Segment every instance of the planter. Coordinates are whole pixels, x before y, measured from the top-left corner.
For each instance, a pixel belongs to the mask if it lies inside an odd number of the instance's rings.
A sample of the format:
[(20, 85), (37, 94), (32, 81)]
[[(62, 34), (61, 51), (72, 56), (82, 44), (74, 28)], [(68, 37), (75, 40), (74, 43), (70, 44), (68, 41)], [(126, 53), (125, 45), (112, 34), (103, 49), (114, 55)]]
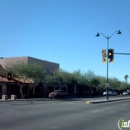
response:
[(11, 100), (16, 100), (17, 96), (15, 95), (11, 95)]
[(2, 95), (2, 100), (7, 100), (8, 99), (8, 95)]

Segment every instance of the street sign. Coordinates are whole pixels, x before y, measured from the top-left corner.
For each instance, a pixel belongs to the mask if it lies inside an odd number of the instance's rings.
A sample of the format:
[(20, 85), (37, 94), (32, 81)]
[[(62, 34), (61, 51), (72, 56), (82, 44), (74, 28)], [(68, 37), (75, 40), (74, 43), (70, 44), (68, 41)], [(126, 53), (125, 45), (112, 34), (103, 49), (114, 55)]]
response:
[(102, 60), (104, 64), (107, 60), (106, 51), (104, 48), (102, 51)]
[(105, 83), (105, 87), (109, 87), (109, 83)]

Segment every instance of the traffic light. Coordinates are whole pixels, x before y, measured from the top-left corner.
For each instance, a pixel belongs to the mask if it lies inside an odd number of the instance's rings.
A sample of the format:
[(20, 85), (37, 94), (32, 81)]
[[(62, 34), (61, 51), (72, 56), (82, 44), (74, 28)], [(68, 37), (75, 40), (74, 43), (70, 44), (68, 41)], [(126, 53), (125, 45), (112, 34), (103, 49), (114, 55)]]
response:
[(12, 77), (11, 73), (8, 73), (8, 78), (7, 76), (8, 80), (10, 80), (12, 79)]
[(114, 49), (109, 49), (108, 52), (108, 59), (110, 59), (109, 63), (110, 62), (114, 62)]
[(102, 61), (105, 63), (107, 61), (106, 54), (106, 50), (104, 48), (102, 51)]

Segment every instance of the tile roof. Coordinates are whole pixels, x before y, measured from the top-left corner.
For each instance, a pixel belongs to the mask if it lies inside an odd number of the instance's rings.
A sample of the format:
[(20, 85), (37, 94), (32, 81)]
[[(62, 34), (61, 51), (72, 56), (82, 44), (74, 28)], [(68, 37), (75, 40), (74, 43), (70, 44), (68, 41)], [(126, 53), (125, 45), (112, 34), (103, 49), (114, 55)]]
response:
[(20, 80), (17, 78), (11, 79), (13, 80), (8, 80), (6, 77), (2, 76), (0, 76), (0, 83), (14, 83), (18, 82), (27, 84), (31, 83), (35, 83), (29, 80), (23, 81), (25, 80), (21, 79)]

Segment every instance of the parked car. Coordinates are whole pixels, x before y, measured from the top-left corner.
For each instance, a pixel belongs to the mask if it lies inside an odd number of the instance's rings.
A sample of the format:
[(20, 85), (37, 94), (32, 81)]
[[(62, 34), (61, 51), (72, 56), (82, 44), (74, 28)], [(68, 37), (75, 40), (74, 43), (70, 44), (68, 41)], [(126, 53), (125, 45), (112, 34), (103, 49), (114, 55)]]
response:
[(50, 99), (55, 98), (66, 98), (67, 97), (67, 93), (62, 90), (54, 90), (53, 92), (49, 93), (49, 97)]
[[(108, 95), (111, 96), (116, 96), (117, 94), (117, 92), (113, 91), (108, 91)], [(106, 94), (107, 96), (107, 92), (103, 92), (104, 97)]]
[(127, 91), (125, 91), (121, 94), (125, 95), (129, 95), (129, 92)]

